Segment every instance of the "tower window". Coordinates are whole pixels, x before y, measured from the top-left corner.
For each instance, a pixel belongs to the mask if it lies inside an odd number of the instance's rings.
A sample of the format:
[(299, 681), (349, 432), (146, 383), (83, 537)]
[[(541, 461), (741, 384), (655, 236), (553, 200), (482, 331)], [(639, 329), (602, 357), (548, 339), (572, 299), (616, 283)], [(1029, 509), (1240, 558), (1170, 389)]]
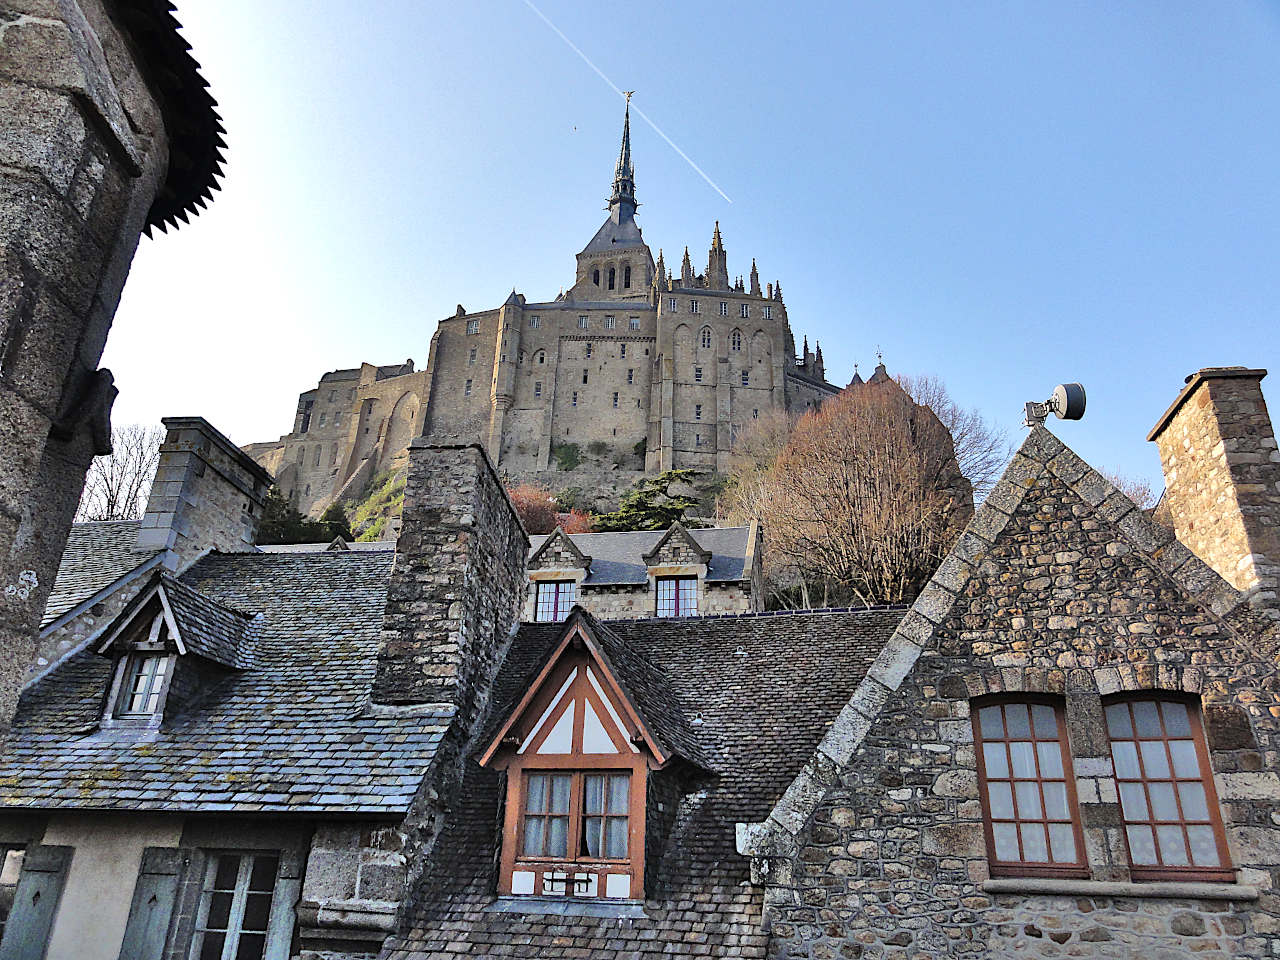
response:
[(535, 381), (534, 386), (534, 397), (542, 397), (542, 381)]
[(675, 313), (678, 309), (677, 298), (673, 297), (669, 297), (667, 301), (668, 310)]
[(719, 316), (728, 316), (728, 302), (724, 301), (719, 301)]
[(631, 268), (629, 264), (624, 266), (623, 284), (624, 288), (631, 288)]
[(695, 300), (690, 300), (690, 312), (693, 314), (700, 314), (700, 305), (699, 301)]
[(545, 353), (542, 351), (538, 351), (535, 358), (537, 364), (545, 364)]
[(320, 464), (323, 451), (322, 445), (317, 445), (315, 455), (313, 466), (318, 467)]
[(612, 397), (612, 406), (617, 409), (619, 405), (619, 392), (613, 392)]
[(600, 283), (600, 272), (597, 268), (592, 273), (592, 281), (595, 286), (599, 287)]
[(576, 408), (578, 405), (578, 392), (574, 391), (572, 394), (571, 405)]
[(469, 335), (479, 334), (479, 319), (474, 319), (472, 320), (468, 320), (466, 326), (466, 333)]
[(623, 342), (620, 346), (620, 358), (626, 359), (626, 349), (627, 345)]
[(633, 316), (629, 318), (629, 325), (630, 329), (635, 330), (639, 330), (640, 326), (640, 318), (637, 316)]
[(770, 305), (765, 305), (763, 308), (763, 318), (767, 320), (772, 318), (771, 307)]
[(615, 289), (616, 272), (615, 268), (610, 267), (608, 273), (608, 289), (612, 290)]
[(589, 373), (588, 369), (584, 368), (582, 372), (582, 382), (584, 385), (588, 384), (588, 379)]
[(615, 328), (616, 324), (616, 317), (612, 315), (606, 315), (604, 324), (605, 328), (611, 330)]
[(741, 331), (735, 329), (730, 336), (730, 346), (733, 351), (741, 351), (742, 345), (742, 335)]
[(694, 369), (694, 378), (695, 382), (702, 382), (703, 378), (703, 368), (700, 366), (696, 366)]
[(465, 381), (464, 388), (464, 396), (471, 396), (472, 392), (473, 381), (469, 379)]
[(585, 349), (585, 357), (589, 359), (592, 357), (593, 349), (593, 343), (587, 342)]
[(578, 316), (578, 329), (588, 329), (588, 316)]
[(759, 410), (757, 409), (753, 409), (752, 414), (753, 419), (758, 419), (759, 414)]
[(741, 385), (745, 387), (745, 386), (749, 386), (749, 371), (743, 370), (741, 373)]
[(631, 385), (634, 381), (634, 372), (633, 368), (627, 368), (627, 383)]
[(698, 403), (695, 407), (695, 420), (702, 420), (702, 405)]
[(710, 327), (704, 327), (701, 332), (700, 337), (700, 343), (702, 348), (706, 349), (710, 349), (712, 345), (712, 333)]
[(749, 305), (743, 302), (740, 306), (740, 317), (745, 318), (749, 318)]
[(477, 349), (472, 347), (469, 352), (468, 364), (475, 364), (477, 357)]
[(529, 325), (531, 329), (538, 329), (540, 326), (540, 317), (537, 315), (532, 315), (529, 319)]

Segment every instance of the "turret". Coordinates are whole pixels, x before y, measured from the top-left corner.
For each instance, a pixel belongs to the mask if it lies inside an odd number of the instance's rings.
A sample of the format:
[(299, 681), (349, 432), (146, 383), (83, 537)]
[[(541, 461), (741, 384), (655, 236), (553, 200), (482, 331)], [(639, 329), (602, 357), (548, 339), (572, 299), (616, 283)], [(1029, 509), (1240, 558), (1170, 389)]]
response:
[(815, 357), (813, 374), (816, 379), (825, 381), (825, 367), (821, 347), (819, 342), (815, 342)]
[(761, 297), (761, 290), (757, 266), (754, 257), (750, 273), (750, 287), (749, 292), (753, 297)]
[(715, 224), (711, 246), (709, 251), (706, 278), (708, 288), (718, 290), (727, 290), (729, 286), (727, 267), (727, 255), (723, 245), (717, 220)]
[(686, 246), (684, 252), (681, 270), (681, 282), (682, 286), (689, 287), (693, 285), (694, 277), (693, 269), (691, 263), (688, 247)]
[(665, 285), (667, 277), (667, 271), (662, 249), (660, 248), (655, 270), (655, 285), (661, 290)]
[(632, 164), (629, 125), (629, 95), (624, 115), (624, 126), (619, 156), (615, 169), (612, 192), (608, 202), (611, 218), (614, 223), (622, 223), (633, 219), (636, 209), (634, 173)]

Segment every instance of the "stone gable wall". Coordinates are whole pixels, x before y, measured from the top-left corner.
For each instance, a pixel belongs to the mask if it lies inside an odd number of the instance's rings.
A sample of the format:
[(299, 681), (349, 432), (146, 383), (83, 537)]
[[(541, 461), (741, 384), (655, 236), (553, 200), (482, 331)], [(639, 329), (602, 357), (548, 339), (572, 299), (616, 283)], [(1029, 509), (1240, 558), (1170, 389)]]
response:
[[(958, 588), (971, 567), (973, 574), (952, 606), (939, 589), (920, 601), (942, 621), (913, 665), (884, 664), (877, 676), (907, 671), (895, 690), (880, 683), (865, 686), (863, 715), (876, 717), (844, 766), (820, 752), (807, 769), (810, 785), (830, 784), (810, 821), (795, 823), (801, 844), (794, 858), (756, 860), (756, 870), (765, 874), (774, 957), (1067, 956), (1274, 957), (1280, 936), (1280, 779), (1272, 772), (1279, 761), (1274, 659), (1258, 638), (1263, 625), (1230, 604), (1215, 605), (1216, 614), (1195, 601), (1149, 556), (1107, 518), (1103, 491), (1089, 503), (1056, 474), (1021, 456), (1010, 472), (1026, 493), (1001, 533), (991, 531), (994, 509), (978, 514), (970, 528), (974, 539), (936, 577)], [(1153, 689), (1200, 694), (1234, 864), (1258, 901), (1139, 896), (1137, 888), (1104, 886), (1130, 878), (1102, 711), (1104, 694)], [(1023, 879), (1013, 889), (984, 886), (989, 879), (970, 716), (970, 697), (1021, 690), (1063, 696), (1092, 883), (1053, 894)], [(918, 604), (899, 631), (918, 634), (929, 625)], [(1081, 477), (1067, 451), (1058, 471)], [(1009, 509), (1009, 485), (991, 495)], [(976, 537), (986, 529), (995, 544)], [(1155, 550), (1183, 550), (1175, 543)]]

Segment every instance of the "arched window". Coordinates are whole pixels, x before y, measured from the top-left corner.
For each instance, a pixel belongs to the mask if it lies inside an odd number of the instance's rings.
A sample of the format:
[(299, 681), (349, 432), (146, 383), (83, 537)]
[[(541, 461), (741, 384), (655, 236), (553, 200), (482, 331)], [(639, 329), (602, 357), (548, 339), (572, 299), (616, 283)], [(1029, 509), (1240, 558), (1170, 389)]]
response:
[(600, 284), (600, 273), (599, 269), (595, 269), (592, 273), (592, 281), (594, 285), (598, 287)]
[(538, 350), (534, 356), (534, 362), (537, 364), (545, 364), (545, 354), (543, 350)]
[(631, 286), (631, 265), (625, 264), (623, 270), (623, 287), (629, 289)]
[(608, 273), (608, 289), (612, 290), (615, 289), (616, 271), (614, 267), (610, 267)]
[(712, 332), (709, 326), (701, 329), (700, 340), (700, 346), (705, 349), (710, 349), (712, 345)]
[(742, 332), (736, 329), (731, 332), (730, 339), (730, 346), (733, 351), (741, 351), (742, 345)]

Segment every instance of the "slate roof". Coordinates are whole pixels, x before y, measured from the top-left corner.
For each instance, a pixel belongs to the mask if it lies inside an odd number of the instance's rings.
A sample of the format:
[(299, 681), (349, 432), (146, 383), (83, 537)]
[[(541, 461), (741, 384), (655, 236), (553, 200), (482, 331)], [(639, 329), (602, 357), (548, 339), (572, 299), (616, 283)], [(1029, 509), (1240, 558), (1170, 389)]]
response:
[[(328, 551), (332, 544), (332, 540), (315, 543), (281, 544), (258, 545), (257, 549), (265, 553), (314, 553)], [(387, 540), (383, 541), (351, 541), (346, 544), (346, 550), (356, 552), (394, 552), (396, 545), (396, 540)]]
[(254, 645), (253, 616), (230, 608), (196, 591), (179, 580), (167, 575), (160, 575), (159, 579), (171, 608), (182, 640), (189, 652), (234, 669), (245, 669), (253, 664)]
[[(254, 613), (254, 660), (244, 671), (221, 674), (179, 713), (168, 717), (152, 739), (132, 740), (96, 728), (109, 682), (110, 660), (87, 650), (71, 656), (24, 691), (8, 748), (0, 758), (0, 807), (362, 813), (398, 816), (404, 813), (450, 720), (449, 711), (419, 716), (368, 716), (363, 709), (372, 683), (393, 554), (342, 551), (308, 554), (212, 553), (181, 576), (182, 584), (228, 608)], [(211, 615), (206, 604), (198, 616)]]
[(72, 526), (52, 591), (47, 602), (43, 623), (47, 625), (87, 598), (107, 587), (157, 554), (157, 550), (133, 550), (140, 520), (77, 523)]
[(631, 248), (645, 246), (641, 229), (634, 219), (628, 217), (616, 223), (611, 215), (602, 225), (580, 254), (606, 252), (620, 248)]
[[(749, 885), (749, 861), (735, 852), (735, 823), (761, 821), (797, 774), (904, 614), (902, 608), (855, 611), (820, 611), (783, 615), (594, 622), (592, 627), (646, 661), (663, 682), (670, 709), (677, 710), (717, 772), (712, 776), (689, 772), (658, 862), (648, 864), (652, 876), (643, 916), (630, 919), (500, 912), (493, 909), (493, 870), (500, 785), (497, 773), (468, 763), (460, 805), (453, 811), (423, 873), (406, 933), (392, 943), (389, 955), (401, 960), (469, 956), (528, 958), (553, 955), (569, 945), (578, 957), (763, 957), (767, 940), (761, 926), (759, 892)], [(527, 683), (563, 635), (564, 624), (524, 624), (517, 634), (499, 677), (490, 717), (504, 716), (516, 705)]]
[[(648, 572), (643, 556), (652, 550), (667, 532), (667, 530), (569, 534), (570, 538), (582, 553), (592, 558), (591, 568), (584, 585), (603, 585), (647, 584)], [(740, 581), (751, 574), (744, 568), (749, 545), (750, 526), (688, 529), (688, 533), (703, 549), (711, 552), (712, 557), (708, 567), (707, 581)], [(549, 535), (530, 536), (530, 557), (536, 552)]]

